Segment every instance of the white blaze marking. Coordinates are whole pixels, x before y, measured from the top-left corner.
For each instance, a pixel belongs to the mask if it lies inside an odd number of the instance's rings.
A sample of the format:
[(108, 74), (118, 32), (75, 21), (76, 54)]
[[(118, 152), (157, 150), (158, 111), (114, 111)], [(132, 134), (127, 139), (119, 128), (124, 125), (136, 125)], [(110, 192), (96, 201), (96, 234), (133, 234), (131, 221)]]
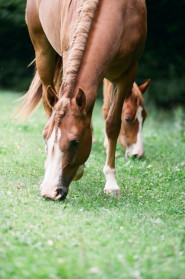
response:
[(139, 128), (138, 130), (136, 143), (129, 146), (127, 146), (126, 151), (126, 158), (128, 154), (129, 157), (130, 156), (134, 155), (138, 155), (139, 157), (143, 155), (144, 151), (143, 134), (142, 126), (143, 122), (142, 112), (143, 108), (140, 106), (139, 105), (137, 117), (139, 124)]
[(46, 168), (45, 176), (43, 182), (41, 186), (41, 195), (53, 198), (56, 196), (56, 189), (59, 182), (59, 179), (62, 173), (62, 158), (63, 154), (60, 149), (59, 146), (59, 141), (61, 136), (61, 132), (59, 128), (58, 130), (57, 139), (55, 142), (55, 127), (50, 137), (47, 142), (47, 151), (48, 151), (47, 155), (47, 159), (45, 163), (45, 170)]

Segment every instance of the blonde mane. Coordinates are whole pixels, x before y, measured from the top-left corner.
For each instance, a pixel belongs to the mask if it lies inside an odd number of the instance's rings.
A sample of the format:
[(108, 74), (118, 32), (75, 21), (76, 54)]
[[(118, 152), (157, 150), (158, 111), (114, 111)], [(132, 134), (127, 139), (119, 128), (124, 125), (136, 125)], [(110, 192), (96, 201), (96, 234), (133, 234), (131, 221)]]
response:
[(59, 97), (63, 95), (64, 94), (69, 97), (72, 95), (74, 89), (77, 76), (83, 56), (85, 49), (88, 37), (89, 32), (92, 24), (93, 18), (99, 2), (101, 1), (99, 0), (84, 0), (81, 4), (79, 9), (77, 13), (77, 20), (74, 29), (74, 33), (73, 38), (68, 47), (68, 52), (69, 50), (67, 65), (65, 65), (66, 71), (64, 74), (62, 83), (61, 88), (59, 93)]
[[(78, 13), (78, 17), (74, 28), (74, 32), (73, 39), (68, 48), (69, 52), (68, 58), (67, 65), (65, 65), (66, 71), (64, 74), (62, 83), (59, 94), (59, 100), (54, 108), (55, 120), (55, 142), (57, 138), (57, 132), (62, 118), (66, 113), (69, 107), (70, 99), (72, 96), (74, 89), (77, 76), (83, 56), (85, 49), (88, 37), (92, 23), (94, 15), (100, 0), (83, 0), (77, 13)], [(62, 108), (62, 113), (60, 112)], [(64, 101), (65, 98), (65, 103)]]

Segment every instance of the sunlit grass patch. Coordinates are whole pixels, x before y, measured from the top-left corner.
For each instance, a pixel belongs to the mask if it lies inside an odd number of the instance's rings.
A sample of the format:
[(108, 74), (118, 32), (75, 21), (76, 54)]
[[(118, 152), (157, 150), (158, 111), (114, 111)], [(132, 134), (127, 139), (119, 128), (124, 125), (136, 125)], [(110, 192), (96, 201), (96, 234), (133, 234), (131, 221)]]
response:
[(184, 117), (184, 112), (172, 111), (167, 113), (154, 109), (148, 111), (148, 117), (144, 126), (145, 142), (145, 157), (141, 160), (133, 160), (125, 161), (123, 149), (118, 145), (117, 149), (116, 166), (118, 183), (121, 189), (121, 195), (119, 199), (105, 195), (103, 191), (105, 180), (102, 170), (105, 162), (106, 154), (103, 147), (104, 131), (104, 125), (101, 113), (101, 101), (97, 102), (93, 119), (94, 134), (97, 141), (93, 145), (91, 154), (86, 164), (84, 177), (80, 181), (71, 183), (69, 194), (64, 202), (54, 202), (45, 200), (40, 197), (39, 187), (44, 175), (44, 164), (45, 156), (42, 132), (46, 119), (43, 110), (39, 109), (26, 123), (20, 124), (9, 118), (17, 105), (14, 101), (18, 95), (1, 93), (0, 98), (1, 113), (0, 118), (0, 212), (0, 278), (14, 279), (27, 278), (64, 278), (83, 279), (94, 278), (98, 279), (127, 278), (184, 278), (185, 262), (185, 190), (185, 147), (183, 135), (183, 125), (178, 126), (179, 117)]

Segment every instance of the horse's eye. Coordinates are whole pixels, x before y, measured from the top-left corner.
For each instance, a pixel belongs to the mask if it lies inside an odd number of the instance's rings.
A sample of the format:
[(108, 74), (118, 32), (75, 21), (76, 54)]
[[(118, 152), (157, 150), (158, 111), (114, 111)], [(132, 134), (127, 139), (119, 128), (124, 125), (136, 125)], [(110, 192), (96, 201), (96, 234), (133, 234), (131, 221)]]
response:
[(134, 119), (134, 117), (125, 117), (125, 121), (128, 123), (132, 123)]
[(71, 140), (73, 141), (70, 141), (70, 148), (73, 148), (78, 146), (79, 142), (80, 141), (75, 140)]

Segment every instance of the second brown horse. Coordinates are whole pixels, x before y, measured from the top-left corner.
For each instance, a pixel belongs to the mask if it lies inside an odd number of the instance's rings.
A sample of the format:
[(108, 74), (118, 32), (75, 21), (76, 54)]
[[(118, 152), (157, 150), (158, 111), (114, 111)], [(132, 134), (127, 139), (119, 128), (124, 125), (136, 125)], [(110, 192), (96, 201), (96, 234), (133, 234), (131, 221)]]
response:
[[(148, 87), (150, 83), (150, 79), (149, 79), (139, 87), (135, 81), (130, 91), (124, 101), (122, 109), (121, 120), (121, 127), (118, 139), (119, 142), (125, 151), (125, 158), (132, 157), (136, 157), (141, 158), (144, 153), (143, 130), (143, 125), (147, 115), (147, 113), (144, 106), (143, 95)], [(111, 82), (104, 78), (103, 85), (103, 89), (104, 103), (102, 109), (104, 118), (106, 121), (111, 104), (111, 100), (114, 94), (114, 87)], [(104, 145), (107, 149), (107, 137), (105, 137)]]

